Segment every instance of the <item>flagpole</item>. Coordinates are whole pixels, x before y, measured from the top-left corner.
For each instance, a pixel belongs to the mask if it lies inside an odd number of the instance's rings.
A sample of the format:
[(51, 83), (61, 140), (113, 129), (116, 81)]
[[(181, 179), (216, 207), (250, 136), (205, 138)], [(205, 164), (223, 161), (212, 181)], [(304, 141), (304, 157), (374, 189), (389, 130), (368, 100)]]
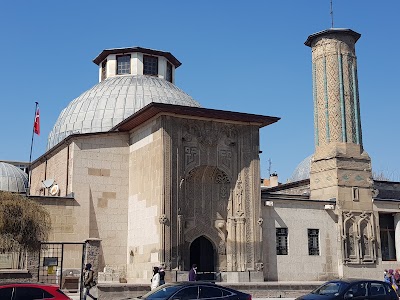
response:
[[(30, 151), (29, 164), (28, 181), (28, 194), (30, 194), (31, 176), (31, 167), (32, 155), (33, 145), (35, 130), (35, 126), (32, 126), (32, 133), (31, 142)], [(33, 124), (35, 124), (37, 111), (38, 106), (38, 102), (35, 102), (35, 109), (34, 120)]]

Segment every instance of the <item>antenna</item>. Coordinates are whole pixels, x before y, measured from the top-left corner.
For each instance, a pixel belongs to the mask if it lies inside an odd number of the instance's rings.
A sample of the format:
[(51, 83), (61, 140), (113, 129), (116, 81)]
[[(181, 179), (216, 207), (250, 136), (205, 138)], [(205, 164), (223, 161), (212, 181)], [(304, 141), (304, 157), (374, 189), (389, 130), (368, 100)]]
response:
[(270, 157), (268, 160), (268, 173), (270, 177), (271, 175), (271, 167), (272, 163)]
[(330, 0), (330, 7), (331, 23), (331, 28), (334, 28), (334, 24), (333, 11), (333, 3), (332, 5), (333, 0)]

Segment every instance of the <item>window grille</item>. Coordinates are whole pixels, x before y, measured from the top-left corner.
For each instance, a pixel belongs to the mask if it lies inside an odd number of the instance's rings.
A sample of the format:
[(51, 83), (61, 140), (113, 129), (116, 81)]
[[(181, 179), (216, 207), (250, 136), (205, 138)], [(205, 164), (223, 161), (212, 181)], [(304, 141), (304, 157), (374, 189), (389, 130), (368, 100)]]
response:
[(157, 76), (158, 74), (158, 57), (144, 55), (143, 58), (143, 63), (144, 65), (143, 70), (143, 74), (146, 75), (152, 75)]
[(130, 59), (131, 59), (130, 55), (120, 55), (122, 56), (117, 56), (117, 74), (130, 74), (131, 72)]
[(173, 80), (172, 75), (172, 64), (168, 62), (167, 63), (166, 78), (166, 80), (172, 83)]
[(276, 247), (277, 255), (288, 255), (288, 228), (276, 228)]
[(319, 255), (319, 229), (308, 229), (308, 243), (309, 255)]

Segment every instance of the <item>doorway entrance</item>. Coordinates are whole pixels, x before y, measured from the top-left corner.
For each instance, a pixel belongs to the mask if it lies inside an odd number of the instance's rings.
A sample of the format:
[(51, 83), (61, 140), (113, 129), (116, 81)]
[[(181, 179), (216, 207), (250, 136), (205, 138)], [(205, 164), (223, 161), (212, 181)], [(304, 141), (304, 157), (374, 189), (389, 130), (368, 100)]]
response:
[(204, 236), (200, 236), (191, 243), (190, 248), (190, 268), (193, 264), (197, 264), (198, 277), (197, 275), (198, 280), (215, 280), (215, 253), (214, 248), (211, 242)]

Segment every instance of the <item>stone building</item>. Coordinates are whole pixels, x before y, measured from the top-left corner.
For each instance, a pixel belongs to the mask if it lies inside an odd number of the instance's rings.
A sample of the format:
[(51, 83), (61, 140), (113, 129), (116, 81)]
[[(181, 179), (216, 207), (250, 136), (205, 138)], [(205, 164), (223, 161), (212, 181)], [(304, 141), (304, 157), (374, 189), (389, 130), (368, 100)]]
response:
[[(381, 279), (384, 269), (396, 268), (395, 261), (400, 259), (399, 209), (400, 193), (400, 183), (373, 180), (370, 158), (363, 147), (362, 138), (355, 44), (360, 37), (359, 33), (349, 29), (329, 29), (309, 36), (305, 44), (312, 48), (312, 76), (313, 84), (315, 153), (299, 164), (291, 178), (291, 182), (262, 190), (262, 200), (265, 204), (263, 214), (268, 223), (264, 225), (264, 246), (266, 280), (289, 280), (292, 276), (287, 270), (302, 270), (295, 278), (305, 280), (323, 280), (340, 277), (369, 277)], [(276, 245), (267, 241), (276, 240)]]
[[(400, 183), (373, 180), (370, 159), (363, 147), (358, 90), (355, 44), (361, 35), (349, 29), (329, 29), (309, 36), (305, 44), (312, 49), (312, 73), (315, 125), (315, 153), (299, 164), (289, 183), (279, 185), (276, 173), (261, 184), (259, 160), (259, 129), (279, 121), (274, 117), (202, 108), (199, 103), (174, 85), (175, 71), (181, 64), (171, 53), (138, 47), (103, 50), (93, 61), (99, 66), (99, 83), (72, 101), (61, 113), (49, 136), (47, 152), (32, 163), (29, 195), (48, 208), (52, 216), (51, 242), (80, 242), (89, 240), (99, 244), (99, 259), (93, 262), (100, 281), (117, 281), (122, 277), (130, 282), (150, 282), (152, 266), (165, 264), (169, 281), (186, 279), (186, 273), (192, 264), (197, 263), (201, 272), (219, 274), (217, 279), (230, 282), (260, 281), (325, 280), (338, 277), (370, 277), (380, 279), (384, 269), (393, 267), (393, 262), (400, 259), (399, 209), (400, 199)], [(79, 251), (71, 252), (65, 263), (70, 267), (81, 267)]]
[[(70, 103), (61, 113), (49, 136), (48, 151), (32, 163), (30, 195), (47, 206), (53, 217), (52, 241), (70, 242), (96, 238), (101, 240), (100, 262), (96, 265), (97, 270), (106, 269), (125, 276), (131, 282), (149, 282), (153, 265), (165, 264), (171, 278), (183, 276), (193, 263), (198, 264), (200, 272), (219, 272), (225, 281), (263, 280), (262, 266), (259, 146), (259, 129), (276, 122), (280, 118), (203, 108), (194, 100), (174, 85), (175, 69), (181, 64), (171, 53), (135, 47), (131, 48), (104, 50), (94, 61), (99, 67), (99, 83)], [(45, 187), (47, 181), (58, 188), (52, 190)]]

